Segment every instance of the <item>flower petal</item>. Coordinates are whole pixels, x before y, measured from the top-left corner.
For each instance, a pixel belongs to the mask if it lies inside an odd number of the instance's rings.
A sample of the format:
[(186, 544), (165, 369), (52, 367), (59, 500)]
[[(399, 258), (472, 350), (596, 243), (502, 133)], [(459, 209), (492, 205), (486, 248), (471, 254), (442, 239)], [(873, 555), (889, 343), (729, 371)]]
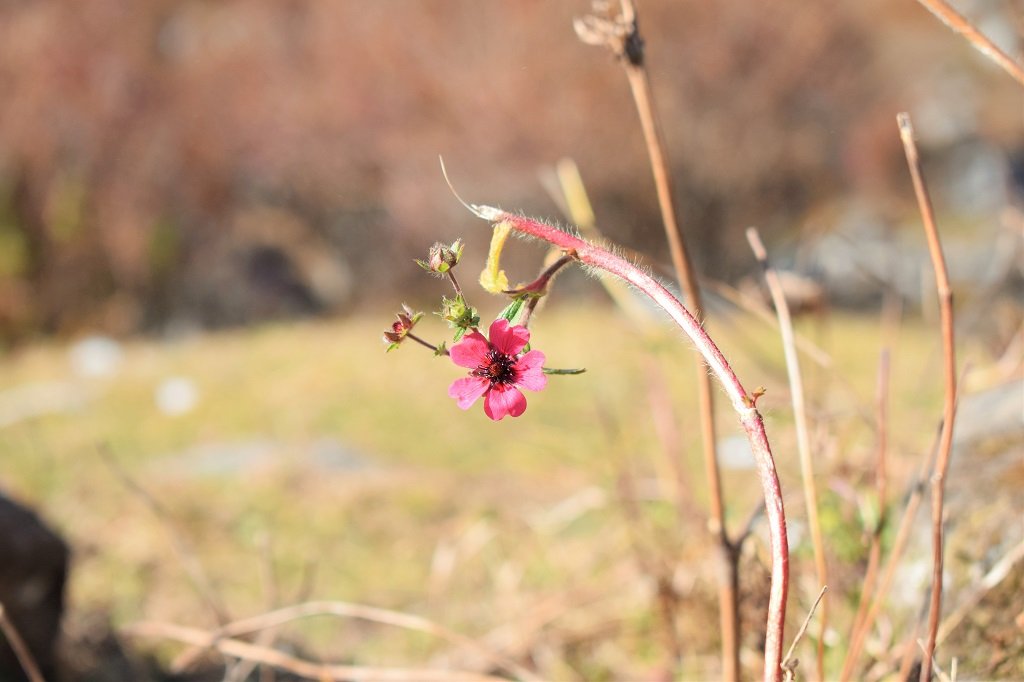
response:
[(515, 367), (517, 374), (516, 385), (535, 391), (543, 390), (546, 386), (547, 382), (547, 377), (543, 372), (543, 364), (546, 358), (542, 351), (531, 350), (518, 360)]
[(524, 395), (517, 389), (511, 386), (503, 386), (499, 385), (494, 386), (487, 392), (484, 403), (484, 410), (486, 415), (493, 420), (498, 421), (508, 414), (516, 418), (525, 412), (527, 405)]
[(448, 393), (449, 397), (456, 398), (458, 407), (464, 410), (468, 409), (475, 403), (478, 398), (486, 393), (490, 387), (489, 381), (479, 377), (464, 377), (453, 382), (448, 389)]
[(465, 335), (461, 341), (449, 349), (450, 357), (455, 364), (462, 367), (473, 369), (486, 362), (487, 354), (490, 349), (487, 339), (476, 330)]
[(492, 346), (506, 355), (514, 355), (520, 352), (527, 344), (530, 338), (530, 332), (526, 327), (519, 325), (513, 327), (503, 318), (499, 318), (492, 323), (489, 330), (489, 339)]

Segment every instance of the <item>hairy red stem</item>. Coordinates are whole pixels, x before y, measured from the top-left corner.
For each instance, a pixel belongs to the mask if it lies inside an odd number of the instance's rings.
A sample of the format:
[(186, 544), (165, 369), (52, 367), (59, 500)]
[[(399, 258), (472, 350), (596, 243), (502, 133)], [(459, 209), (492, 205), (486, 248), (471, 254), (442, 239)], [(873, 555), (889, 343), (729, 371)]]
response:
[(466, 205), (478, 216), (494, 224), (508, 223), (517, 234), (537, 238), (575, 254), (580, 262), (623, 279), (647, 295), (672, 318), (690, 339), (726, 392), (746, 433), (761, 479), (768, 521), (772, 558), (771, 581), (765, 649), (764, 680), (774, 682), (782, 679), (781, 667), (786, 601), (788, 589), (788, 542), (781, 489), (761, 415), (718, 347), (695, 318), (675, 296), (656, 280), (631, 263), (606, 249), (539, 221), (486, 206)]

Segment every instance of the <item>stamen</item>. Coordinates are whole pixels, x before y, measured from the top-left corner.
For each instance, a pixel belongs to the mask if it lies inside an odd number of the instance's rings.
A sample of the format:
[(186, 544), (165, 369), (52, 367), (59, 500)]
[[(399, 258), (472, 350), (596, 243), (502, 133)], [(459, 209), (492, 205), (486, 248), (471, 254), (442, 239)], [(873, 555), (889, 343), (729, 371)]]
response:
[(492, 348), (487, 354), (486, 362), (472, 371), (473, 376), (489, 379), (492, 386), (496, 384), (514, 384), (516, 379), (515, 366), (516, 361), (514, 357), (504, 354)]

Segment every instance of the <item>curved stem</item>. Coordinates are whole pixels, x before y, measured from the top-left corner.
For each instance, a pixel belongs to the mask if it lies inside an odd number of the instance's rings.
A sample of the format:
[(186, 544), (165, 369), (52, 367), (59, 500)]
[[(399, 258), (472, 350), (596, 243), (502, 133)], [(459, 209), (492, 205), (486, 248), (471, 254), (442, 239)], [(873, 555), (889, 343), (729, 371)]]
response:
[(695, 318), (670, 291), (645, 272), (608, 250), (538, 221), (491, 207), (466, 204), (478, 216), (494, 224), (506, 223), (518, 234), (537, 238), (576, 254), (578, 260), (587, 265), (625, 280), (648, 296), (671, 317), (690, 339), (726, 392), (746, 433), (758, 470), (764, 494), (770, 537), (772, 564), (765, 653), (764, 680), (772, 682), (782, 679), (781, 663), (788, 578), (788, 542), (781, 489), (762, 418), (755, 406), (755, 400), (749, 396), (718, 347)]

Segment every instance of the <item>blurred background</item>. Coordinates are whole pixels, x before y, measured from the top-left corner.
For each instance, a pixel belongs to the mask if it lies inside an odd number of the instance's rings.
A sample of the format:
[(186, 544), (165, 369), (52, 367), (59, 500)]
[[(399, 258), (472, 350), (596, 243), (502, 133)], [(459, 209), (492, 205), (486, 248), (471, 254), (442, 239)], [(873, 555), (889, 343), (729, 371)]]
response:
[[(488, 231), (452, 198), (437, 164), (443, 154), (455, 186), (465, 199), (564, 221), (538, 178), (562, 156), (576, 160), (603, 233), (667, 277), (670, 263), (636, 113), (621, 68), (609, 53), (579, 43), (571, 19), (590, 10), (586, 2), (311, 2), (303, 0), (0, 0), (0, 487), (36, 509), (72, 548), (66, 674), (84, 679), (148, 678), (188, 669), (165, 643), (124, 643), (122, 625), (160, 618), (201, 627), (309, 597), (349, 599), (420, 613), (473, 635), (491, 632), (513, 656), (556, 678), (642, 678), (661, 665), (658, 625), (652, 619), (645, 552), (673, 557), (678, 595), (689, 607), (685, 674), (698, 678), (716, 675), (714, 568), (706, 535), (689, 356), (680, 356), (673, 331), (641, 349), (597, 282), (567, 273), (533, 332), (554, 366), (588, 366), (584, 377), (556, 377), (521, 420), (496, 424), (455, 410), (443, 392), (454, 371), (409, 347), (385, 357), (378, 339), (402, 300), (431, 311), (443, 290), (412, 264), (435, 240), (467, 239), (463, 280), (471, 285), (487, 251)], [(902, 416), (897, 481), (909, 483), (942, 412), (931, 271), (894, 116), (912, 113), (954, 281), (969, 386), (983, 394), (973, 435), (1004, 469), (970, 468), (1009, 488), (1021, 471), (1022, 190), (1024, 177), (1024, 106), (1019, 85), (913, 1), (645, 2), (639, 7), (649, 70), (674, 176), (682, 223), (701, 276), (717, 291), (758, 291), (743, 229), (758, 225), (778, 263), (815, 283), (818, 315), (804, 329), (835, 361), (817, 374), (818, 439), (838, 572), (854, 596), (865, 556), (860, 514), (871, 485), (875, 432), (858, 414), (870, 413), (879, 347), (896, 338), (879, 323), (882, 300), (898, 301), (904, 311), (893, 403)], [(753, 385), (764, 384), (784, 451), (792, 440), (786, 383), (775, 333), (715, 296), (710, 323)], [(484, 665), (417, 636), (347, 624), (342, 632), (322, 624), (300, 634), (307, 652), (336, 660)], [(693, 514), (678, 521), (657, 493), (639, 493), (654, 533), (638, 544), (635, 519), (615, 501), (625, 469), (641, 491), (665, 475), (652, 454), (667, 449), (682, 457), (693, 481)], [(1011, 492), (983, 501), (996, 511), (972, 525), (958, 581), (978, 580), (1022, 535)], [(1006, 52), (1019, 57), (1024, 13), (1014, 0), (973, 0), (957, 6)], [(530, 280), (544, 254), (534, 245), (512, 245), (505, 265), (513, 279)], [(754, 671), (763, 585), (752, 568), (748, 650)], [(975, 671), (984, 676), (1008, 674), (985, 638)], [(726, 481), (730, 491), (756, 490), (742, 461)], [(469, 297), (492, 315), (503, 304), (478, 292)], [(1024, 635), (1011, 621), (1003, 641), (1012, 653)], [(916, 601), (894, 611), (895, 624), (914, 621)], [(800, 583), (797, 619), (818, 590)], [(685, 416), (666, 433), (657, 406)], [(734, 499), (729, 518), (739, 525), (749, 510)], [(876, 661), (903, 634), (875, 646)], [(550, 620), (524, 622), (540, 608)]]
[[(217, 327), (290, 316), (348, 313), (369, 303), (404, 295), (415, 272), (404, 266), (434, 240), (466, 233), (468, 220), (443, 184), (436, 157), (445, 155), (460, 192), (472, 199), (559, 218), (537, 181), (536, 169), (567, 155), (578, 162), (602, 224), (612, 239), (663, 260), (660, 223), (638, 125), (625, 80), (609, 56), (578, 43), (570, 25), (587, 3), (409, 3), (181, 2), (5, 2), (2, 7), (0, 141), (0, 334), (8, 343), (38, 334), (160, 332), (176, 325)], [(642, 8), (654, 89), (675, 173), (682, 215), (702, 273), (725, 280), (751, 267), (741, 230), (755, 223), (771, 237), (806, 240), (841, 229), (884, 232), (906, 220), (912, 197), (892, 119), (895, 111), (913, 112), (946, 225), (962, 218), (994, 224), (1023, 163), (1020, 94), (1013, 82), (913, 3), (845, 2), (817, 6), (785, 1), (761, 12), (731, 0), (711, 6), (650, 1)], [(966, 7), (981, 28), (1014, 55), (1021, 16), (1011, 2), (988, 0)]]

